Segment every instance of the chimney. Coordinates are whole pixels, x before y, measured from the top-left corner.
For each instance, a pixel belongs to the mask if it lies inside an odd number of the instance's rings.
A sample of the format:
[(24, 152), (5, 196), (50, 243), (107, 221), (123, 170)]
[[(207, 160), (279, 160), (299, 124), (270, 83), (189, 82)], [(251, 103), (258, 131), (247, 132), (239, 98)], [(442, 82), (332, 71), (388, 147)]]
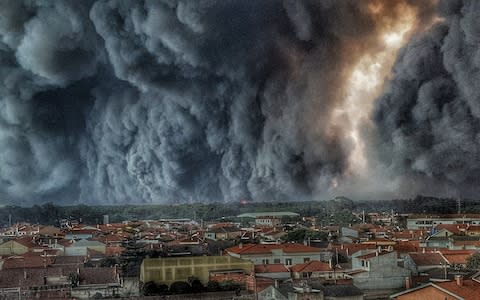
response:
[(463, 287), (463, 276), (461, 275), (455, 275), (455, 280), (457, 285), (461, 287), (462, 285)]
[(410, 277), (405, 277), (405, 286), (406, 290), (411, 289), (412, 287), (412, 281)]
[(243, 244), (244, 243), (240, 242), (238, 247), (240, 248), (238, 249), (242, 249), (243, 248)]
[(279, 285), (278, 280), (275, 280), (274, 283), (275, 284), (275, 288), (279, 288)]

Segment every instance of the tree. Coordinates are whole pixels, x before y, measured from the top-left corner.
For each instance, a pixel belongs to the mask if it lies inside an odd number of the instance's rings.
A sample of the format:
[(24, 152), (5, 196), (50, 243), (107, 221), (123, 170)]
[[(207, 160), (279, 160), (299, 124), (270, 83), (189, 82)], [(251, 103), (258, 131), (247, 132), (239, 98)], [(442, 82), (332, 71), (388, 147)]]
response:
[(310, 239), (311, 240), (327, 240), (328, 236), (328, 234), (324, 232), (319, 231), (315, 231), (302, 228), (300, 229), (296, 229), (292, 231), (288, 232), (288, 234), (283, 237), (283, 240), (287, 242), (293, 242), (302, 243), (306, 240)]
[(75, 272), (71, 272), (70, 274), (69, 272), (68, 278), (70, 283), (72, 287), (77, 287), (79, 282), (79, 274)]
[(480, 253), (474, 253), (466, 259), (466, 265), (467, 269), (476, 270), (480, 269)]

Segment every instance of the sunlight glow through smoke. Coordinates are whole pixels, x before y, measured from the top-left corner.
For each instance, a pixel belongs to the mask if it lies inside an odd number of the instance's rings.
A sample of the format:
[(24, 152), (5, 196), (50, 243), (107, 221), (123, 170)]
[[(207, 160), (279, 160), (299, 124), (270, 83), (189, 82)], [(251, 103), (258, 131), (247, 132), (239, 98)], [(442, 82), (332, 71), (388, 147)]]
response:
[[(415, 12), (406, 8), (403, 18), (388, 28), (382, 35), (383, 41), (383, 47), (379, 50), (377, 49), (363, 56), (352, 69), (349, 79), (346, 84), (344, 99), (341, 105), (337, 107), (334, 113), (334, 123), (343, 126), (349, 134), (352, 144), (352, 150), (349, 160), (349, 168), (346, 174), (357, 176), (368, 176), (367, 161), (365, 150), (365, 145), (362, 139), (362, 128), (369, 122), (369, 117), (373, 107), (373, 102), (379, 95), (386, 77), (388, 77), (398, 51), (406, 42), (415, 22)], [(331, 189), (337, 188), (337, 181), (331, 183)]]

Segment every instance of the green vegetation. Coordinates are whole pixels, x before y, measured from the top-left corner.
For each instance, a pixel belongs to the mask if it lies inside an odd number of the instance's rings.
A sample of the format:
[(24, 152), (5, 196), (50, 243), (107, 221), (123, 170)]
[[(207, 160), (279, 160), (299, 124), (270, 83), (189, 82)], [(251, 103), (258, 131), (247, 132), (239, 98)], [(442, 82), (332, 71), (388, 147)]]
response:
[[(325, 201), (291, 202), (268, 202), (244, 203), (238, 202), (201, 204), (203, 203), (185, 204), (150, 205), (89, 206), (85, 205), (69, 206), (57, 206), (51, 203), (31, 207), (11, 206), (0, 207), (0, 226), (7, 226), (10, 214), (13, 223), (23, 221), (33, 223), (56, 225), (61, 218), (70, 218), (80, 219), (85, 223), (97, 224), (102, 222), (104, 215), (108, 214), (111, 222), (119, 222), (125, 220), (173, 218), (190, 218), (198, 220), (236, 220), (237, 215), (248, 212), (289, 211), (298, 213), (302, 216), (318, 216), (318, 222), (324, 225), (335, 224), (350, 224), (360, 221), (353, 217), (352, 211), (360, 212), (364, 210), (368, 212), (389, 212), (393, 210), (399, 213), (453, 213), (457, 212), (456, 199), (418, 196), (411, 199), (405, 199), (366, 201), (362, 200), (354, 201), (344, 197), (338, 197), (334, 199)], [(471, 213), (480, 213), (480, 202), (472, 200), (463, 200), (462, 210)]]
[(188, 282), (180, 281), (173, 282), (169, 287), (165, 284), (158, 284), (152, 281), (147, 282), (141, 285), (141, 291), (144, 296), (153, 296), (166, 295), (179, 294), (196, 293), (209, 292), (232, 291), (239, 291), (243, 288), (239, 283), (229, 280), (221, 282), (213, 281), (209, 281), (205, 287), (197, 278), (192, 277)]
[(288, 233), (288, 234), (281, 238), (286, 242), (293, 242), (302, 243), (307, 240), (323, 240), (323, 241), (327, 240), (328, 236), (328, 234), (324, 232), (315, 231), (307, 229), (302, 228), (300, 229), (293, 230), (289, 232)]
[(466, 268), (472, 270), (479, 270), (480, 268), (480, 253), (475, 253), (468, 257), (466, 261), (467, 261)]

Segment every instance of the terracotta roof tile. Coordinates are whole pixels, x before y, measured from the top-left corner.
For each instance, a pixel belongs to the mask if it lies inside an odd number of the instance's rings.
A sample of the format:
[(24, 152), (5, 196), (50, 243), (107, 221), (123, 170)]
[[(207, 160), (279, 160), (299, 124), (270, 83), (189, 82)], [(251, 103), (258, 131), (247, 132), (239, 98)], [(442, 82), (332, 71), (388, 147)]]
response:
[(478, 300), (480, 293), (480, 283), (470, 279), (464, 279), (462, 285), (460, 286), (454, 281), (444, 282), (435, 284), (461, 297), (466, 300)]
[(356, 257), (359, 259), (370, 259), (376, 257), (385, 255), (391, 253), (391, 252), (386, 251), (382, 251), (378, 252), (376, 251), (372, 253), (370, 253)]
[(79, 276), (80, 285), (101, 284), (111, 284), (118, 283), (117, 273), (115, 268), (81, 268)]
[(48, 266), (52, 264), (52, 259), (48, 257), (42, 257), (38, 255), (29, 255), (23, 256), (12, 256), (4, 260), (3, 267), (1, 268), (5, 269), (28, 268), (42, 268)]
[(290, 243), (288, 244), (248, 244), (241, 246), (237, 246), (226, 249), (227, 253), (228, 252), (239, 254), (265, 254), (270, 253), (274, 250), (281, 250), (286, 253), (303, 253), (320, 252), (320, 249), (318, 248), (307, 246), (300, 244)]
[(111, 247), (106, 247), (105, 255), (108, 256), (117, 256), (124, 252), (127, 249), (123, 247), (117, 247), (109, 246)]
[(54, 262), (52, 263), (56, 266), (69, 265), (83, 265), (86, 260), (86, 257), (84, 256), (58, 256), (54, 258)]
[(445, 257), (449, 264), (466, 264), (466, 261), (468, 257), (477, 252), (478, 251), (470, 250), (443, 250), (439, 252)]
[(298, 264), (291, 267), (290, 270), (293, 272), (324, 272), (331, 271), (333, 270), (328, 263), (321, 262), (316, 260), (313, 260), (303, 264)]
[(436, 265), (434, 266), (439, 266), (446, 263), (445, 259), (444, 259), (440, 253), (410, 253), (409, 255), (418, 267), (419, 266), (431, 266)]
[(280, 273), (287, 272), (288, 274), (289, 270), (282, 264), (264, 264), (260, 265), (255, 265), (255, 273)]

